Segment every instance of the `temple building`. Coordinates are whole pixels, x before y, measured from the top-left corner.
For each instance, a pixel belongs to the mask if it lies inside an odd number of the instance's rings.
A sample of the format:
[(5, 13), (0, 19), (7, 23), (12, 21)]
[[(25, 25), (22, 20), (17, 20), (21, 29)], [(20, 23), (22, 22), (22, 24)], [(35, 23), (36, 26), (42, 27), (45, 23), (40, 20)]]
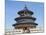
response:
[(23, 31), (23, 33), (30, 33), (31, 32), (30, 29), (35, 29), (36, 28), (38, 24), (36, 23), (35, 22), (36, 18), (32, 16), (34, 13), (32, 11), (28, 10), (27, 6), (25, 6), (24, 9), (19, 11), (18, 14), (21, 16), (16, 18), (15, 19), (16, 23), (12, 25), (14, 26), (14, 28), (19, 30), (20, 29), (24, 30)]

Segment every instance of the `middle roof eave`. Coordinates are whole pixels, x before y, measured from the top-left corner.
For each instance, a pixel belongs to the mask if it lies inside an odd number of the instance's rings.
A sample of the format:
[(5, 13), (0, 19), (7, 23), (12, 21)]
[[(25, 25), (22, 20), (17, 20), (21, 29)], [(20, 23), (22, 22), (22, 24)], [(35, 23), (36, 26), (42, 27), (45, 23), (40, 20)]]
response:
[(16, 21), (22, 19), (29, 19), (36, 20), (36, 18), (28, 16), (22, 16), (24, 17), (19, 17), (15, 18)]

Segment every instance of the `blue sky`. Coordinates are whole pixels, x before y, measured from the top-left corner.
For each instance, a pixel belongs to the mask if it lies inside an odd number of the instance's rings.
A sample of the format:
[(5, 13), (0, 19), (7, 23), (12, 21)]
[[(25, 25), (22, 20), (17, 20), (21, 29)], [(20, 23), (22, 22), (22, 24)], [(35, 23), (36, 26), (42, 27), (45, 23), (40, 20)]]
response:
[(36, 17), (36, 21), (35, 21), (38, 25), (38, 27), (43, 27), (44, 21), (43, 23), (44, 19), (43, 20), (44, 16), (44, 4), (39, 2), (26, 2), (14, 1), (10, 1), (6, 0), (6, 21), (5, 25), (6, 29), (12, 29), (14, 27), (11, 25), (16, 23), (16, 21), (14, 19), (19, 16), (17, 13), (19, 11), (23, 9), (26, 3), (28, 9), (34, 12), (33, 16)]

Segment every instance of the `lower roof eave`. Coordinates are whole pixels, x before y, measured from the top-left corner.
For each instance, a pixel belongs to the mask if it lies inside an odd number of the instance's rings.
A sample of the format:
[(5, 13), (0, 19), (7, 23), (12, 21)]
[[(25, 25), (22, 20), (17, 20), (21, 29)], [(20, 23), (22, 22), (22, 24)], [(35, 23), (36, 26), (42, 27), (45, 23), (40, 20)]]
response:
[(29, 25), (39, 25), (36, 23), (15, 23), (17, 24), (13, 24), (13, 26), (20, 25), (28, 24)]

